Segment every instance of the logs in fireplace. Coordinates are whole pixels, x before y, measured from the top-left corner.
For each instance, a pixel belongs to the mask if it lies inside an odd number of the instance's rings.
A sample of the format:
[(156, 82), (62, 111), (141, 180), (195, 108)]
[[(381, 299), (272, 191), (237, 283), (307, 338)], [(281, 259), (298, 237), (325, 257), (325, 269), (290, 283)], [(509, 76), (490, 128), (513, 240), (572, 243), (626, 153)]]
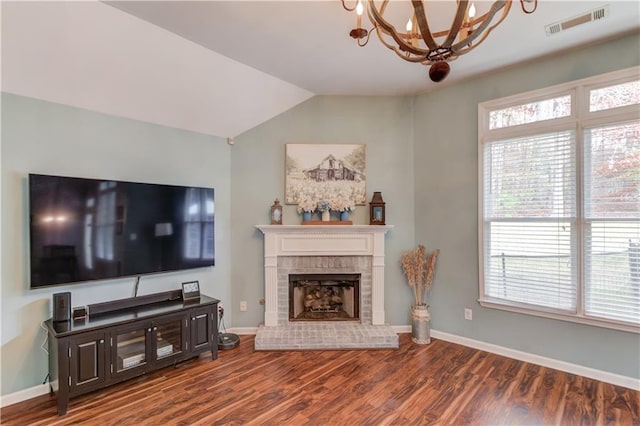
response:
[(359, 304), (360, 274), (289, 274), (289, 321), (359, 321)]

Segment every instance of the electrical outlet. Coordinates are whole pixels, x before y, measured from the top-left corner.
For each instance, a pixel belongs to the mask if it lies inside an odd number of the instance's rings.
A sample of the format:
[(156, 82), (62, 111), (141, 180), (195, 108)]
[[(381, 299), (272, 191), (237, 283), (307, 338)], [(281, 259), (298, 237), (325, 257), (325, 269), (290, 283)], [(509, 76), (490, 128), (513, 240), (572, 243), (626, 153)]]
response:
[(472, 320), (472, 309), (468, 308), (465, 308), (464, 311), (464, 316), (465, 320)]
[(247, 302), (245, 301), (240, 301), (240, 311), (244, 312), (247, 311)]

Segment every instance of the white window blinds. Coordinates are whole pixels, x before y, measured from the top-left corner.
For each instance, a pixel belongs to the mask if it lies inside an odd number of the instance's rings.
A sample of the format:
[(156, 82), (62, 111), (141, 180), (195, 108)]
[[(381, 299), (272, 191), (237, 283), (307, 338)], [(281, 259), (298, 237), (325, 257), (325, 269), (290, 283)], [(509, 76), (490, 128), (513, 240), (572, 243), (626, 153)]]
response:
[(640, 82), (638, 67), (479, 104), (480, 180), (479, 208), (480, 238), (480, 303), (484, 306), (579, 322), (640, 333)]
[(573, 132), (559, 132), (530, 137), (496, 141), (485, 144), (484, 157), (484, 207), (485, 245), (484, 249), (485, 291), (488, 296), (495, 298), (571, 311), (576, 309), (576, 283), (575, 262), (572, 256), (572, 243), (574, 239), (576, 215), (575, 164), (575, 138)]
[(640, 122), (635, 121), (600, 127), (589, 128), (584, 131), (584, 184), (585, 222), (584, 231), (585, 257), (586, 313), (590, 315), (640, 323)]

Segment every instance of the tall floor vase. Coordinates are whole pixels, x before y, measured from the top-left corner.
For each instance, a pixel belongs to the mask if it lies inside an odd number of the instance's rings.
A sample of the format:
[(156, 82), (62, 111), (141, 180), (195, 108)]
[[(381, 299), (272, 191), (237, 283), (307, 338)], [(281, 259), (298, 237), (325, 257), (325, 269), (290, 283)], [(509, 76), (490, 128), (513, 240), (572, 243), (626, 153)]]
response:
[(430, 343), (430, 314), (426, 305), (419, 305), (415, 306), (412, 306), (412, 342), (419, 344), (426, 344)]

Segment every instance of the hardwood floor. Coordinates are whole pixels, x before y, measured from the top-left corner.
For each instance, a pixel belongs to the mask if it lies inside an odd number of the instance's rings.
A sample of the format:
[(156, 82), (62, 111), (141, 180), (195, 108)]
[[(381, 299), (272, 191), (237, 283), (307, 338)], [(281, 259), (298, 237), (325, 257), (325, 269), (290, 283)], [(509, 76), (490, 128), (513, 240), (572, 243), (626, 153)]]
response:
[(253, 352), (253, 336), (242, 336), (239, 348), (220, 352), (218, 361), (203, 357), (95, 392), (72, 399), (67, 416), (57, 417), (55, 397), (43, 396), (2, 408), (1, 423), (7, 425), (189, 425), (193, 424), (220, 425), (419, 425), (640, 425), (640, 392), (569, 374), (435, 339), (428, 345), (413, 345), (408, 334), (400, 334), (400, 350), (390, 350)]

